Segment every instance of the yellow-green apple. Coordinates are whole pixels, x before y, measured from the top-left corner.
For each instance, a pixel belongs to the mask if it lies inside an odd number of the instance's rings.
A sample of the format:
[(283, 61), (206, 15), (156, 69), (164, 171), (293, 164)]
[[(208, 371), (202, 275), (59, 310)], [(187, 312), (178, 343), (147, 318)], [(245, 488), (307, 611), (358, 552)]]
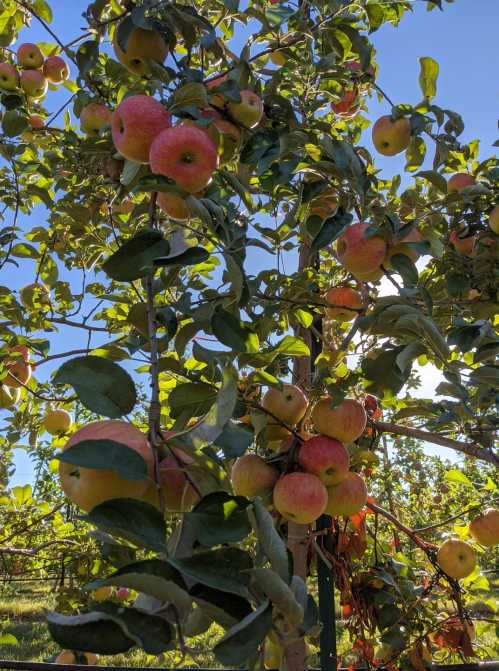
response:
[(161, 132), (171, 126), (171, 115), (162, 104), (151, 96), (139, 94), (125, 98), (113, 113), (111, 122), (113, 142), (121, 155), (130, 160), (145, 164), (149, 162), (149, 155), (153, 141)]
[(295, 425), (304, 417), (308, 404), (308, 399), (301, 389), (295, 385), (289, 384), (284, 384), (282, 390), (273, 387), (268, 390), (263, 397), (262, 402), (262, 407), (270, 413), (270, 418), (279, 420), (289, 426)]
[(81, 442), (100, 440), (120, 443), (137, 452), (144, 460), (146, 464), (148, 476), (142, 480), (127, 480), (121, 477), (116, 471), (109, 469), (94, 469), (77, 466), (63, 462), (59, 463), (59, 475), (62, 488), (64, 492), (73, 503), (87, 512), (99, 504), (107, 500), (117, 498), (128, 498), (141, 499), (149, 485), (154, 473), (154, 459), (152, 450), (145, 435), (138, 429), (130, 423), (118, 420), (105, 420), (91, 423), (85, 426), (72, 435), (63, 449), (64, 451)]
[(279, 477), (279, 472), (273, 467), (268, 464), (259, 456), (255, 454), (245, 454), (237, 459), (234, 463), (231, 470), (231, 481), (233, 490), (235, 495), (250, 498), (258, 496), (264, 496), (272, 490)]
[(110, 125), (112, 114), (108, 107), (101, 103), (90, 103), (83, 108), (80, 115), (80, 125), (81, 129), (85, 134), (93, 136), (98, 136), (102, 128)]
[(299, 451), (298, 461), (302, 469), (307, 472), (318, 476), (326, 486), (334, 485), (340, 483), (347, 475), (349, 471), (349, 455), (344, 445), (337, 440), (324, 436), (320, 435), (311, 438), (302, 444)]
[(282, 476), (275, 485), (273, 493), (273, 500), (274, 506), (281, 516), (288, 520), (301, 524), (310, 524), (324, 513), (328, 497), (326, 488), (322, 481), (315, 475), (308, 473), (294, 472)]
[(334, 216), (338, 209), (338, 201), (337, 196), (332, 190), (327, 190), (311, 201), (309, 212), (309, 216), (317, 216), (324, 219)]
[(326, 312), (329, 318), (344, 322), (353, 320), (359, 314), (363, 307), (363, 302), (361, 294), (353, 288), (346, 286), (332, 287), (325, 295), (325, 299), (328, 305)]
[(117, 600), (122, 601), (123, 601), (127, 600), (130, 596), (131, 592), (129, 588), (125, 587), (121, 587), (117, 589), (115, 596)]
[[(160, 484), (166, 511), (173, 513), (187, 512), (199, 501), (199, 495), (195, 488), (186, 476), (186, 468), (193, 465), (195, 462), (194, 458), (181, 449), (174, 447), (169, 447), (172, 453), (161, 461), (160, 466)], [(159, 507), (159, 498), (156, 483), (152, 482), (143, 498), (157, 507)]]
[(337, 405), (333, 407), (332, 400), (330, 397), (324, 397), (317, 402), (312, 409), (311, 418), (316, 430), (320, 433), (343, 443), (349, 443), (361, 436), (365, 429), (367, 420), (367, 415), (365, 409), (361, 403), (354, 399), (345, 399)]
[(234, 120), (245, 128), (250, 129), (255, 128), (259, 123), (263, 115), (264, 110), (262, 100), (257, 94), (250, 90), (243, 90), (240, 92), (241, 102), (229, 102), (227, 107), (230, 115)]
[(63, 409), (62, 408), (48, 410), (42, 421), (43, 428), (51, 435), (59, 435), (67, 433), (71, 427), (72, 423), (72, 418), (69, 412)]
[(28, 122), (31, 127), (31, 128), (38, 129), (44, 128), (45, 124), (44, 120), (41, 116), (34, 114), (33, 114), (28, 117)]
[(470, 524), (470, 532), (473, 538), (482, 545), (489, 547), (499, 544), (499, 509), (489, 508), (483, 513), (474, 518)]
[(383, 262), (386, 254), (386, 242), (381, 236), (377, 235), (366, 237), (366, 233), (369, 228), (369, 224), (359, 222), (349, 226), (336, 242), (336, 250), (340, 263), (350, 272), (356, 277), (358, 274), (365, 275), (379, 269), (380, 264)]
[(332, 109), (335, 114), (343, 118), (353, 118), (357, 113), (359, 109), (359, 92), (357, 86), (349, 89), (344, 90), (339, 100), (331, 104)]
[(20, 289), (19, 296), (20, 294), (20, 301), (25, 308), (30, 309), (38, 308), (41, 306), (46, 306), (50, 305), (50, 289), (44, 284), (39, 282), (35, 282)]
[(162, 131), (153, 141), (150, 152), (150, 166), (153, 173), (162, 175), (171, 179), (181, 188), (190, 193), (197, 193), (207, 186), (218, 164), (217, 148), (207, 134), (198, 127), (190, 125), (180, 125)]
[(40, 70), (22, 70), (20, 77), (20, 85), (28, 97), (34, 100), (38, 100), (44, 97), (48, 89), (48, 81)]
[(68, 79), (70, 74), (68, 65), (61, 56), (54, 55), (48, 57), (43, 64), (43, 72), (46, 78), (51, 82), (55, 84), (59, 84)]
[(20, 67), (27, 69), (32, 69), (36, 70), (42, 67), (44, 60), (43, 54), (37, 45), (32, 43), (24, 43), (19, 46), (17, 50), (17, 61)]
[(405, 237), (388, 246), (387, 255), (382, 264), (387, 268), (391, 268), (390, 260), (393, 255), (402, 254), (408, 256), (414, 263), (419, 257), (419, 252), (407, 243), (412, 243), (421, 242), (423, 238), (419, 231), (414, 227)]
[(499, 235), (499, 205), (496, 205), (489, 215), (489, 226), (492, 231), (497, 235)]
[[(83, 663), (83, 659), (79, 661), (74, 651), (68, 650), (62, 650), (58, 655), (55, 660), (55, 664), (68, 665), (73, 665)], [(96, 665), (98, 661), (98, 657), (95, 653), (89, 652), (81, 652), (77, 654), (83, 658), (84, 658), (84, 664), (88, 666), (92, 666)]]
[(91, 595), (94, 601), (100, 602), (104, 601), (112, 596), (113, 590), (111, 586), (102, 586), (92, 591)]
[(19, 388), (26, 384), (30, 379), (32, 374), (32, 369), (29, 360), (29, 351), (27, 347), (23, 345), (18, 345), (10, 349), (10, 354), (15, 356), (10, 356), (4, 365), (8, 372), (7, 376), (4, 378), (3, 383), (10, 387)]
[(457, 253), (463, 256), (472, 256), (473, 254), (477, 236), (473, 235), (465, 237), (461, 237), (459, 232), (454, 228), (449, 235), (449, 241), (453, 246)]
[(327, 488), (328, 498), (327, 504), (325, 512), (332, 516), (351, 516), (360, 512), (367, 502), (367, 489), (363, 478), (357, 473), (353, 472), (349, 472), (346, 477), (338, 484)]
[(447, 188), (448, 193), (459, 192), (466, 188), (467, 188), (476, 184), (476, 180), (473, 176), (466, 173), (457, 173), (448, 180)]
[(11, 91), (16, 89), (19, 85), (19, 74), (17, 68), (13, 65), (9, 63), (0, 63), (0, 89), (7, 91)]
[(116, 57), (122, 65), (132, 73), (140, 77), (145, 77), (150, 76), (153, 63), (163, 63), (168, 55), (169, 48), (163, 37), (159, 32), (148, 30), (138, 27), (134, 27), (130, 33), (126, 45), (126, 51), (122, 50), (117, 40), (118, 30), (114, 33), (113, 45)]
[(440, 547), (437, 553), (437, 562), (441, 569), (450, 577), (456, 580), (464, 578), (471, 574), (475, 568), (476, 564), (476, 555), (473, 547), (464, 541), (456, 539), (447, 539)]
[(386, 115), (379, 118), (374, 125), (372, 131), (372, 138), (374, 146), (380, 154), (387, 156), (393, 156), (407, 149), (409, 145), (411, 137), (411, 127), (408, 118), (401, 118), (394, 120), (390, 115)]
[(20, 399), (21, 393), (20, 388), (12, 388), (4, 384), (0, 384), (0, 409), (8, 409), (16, 405)]

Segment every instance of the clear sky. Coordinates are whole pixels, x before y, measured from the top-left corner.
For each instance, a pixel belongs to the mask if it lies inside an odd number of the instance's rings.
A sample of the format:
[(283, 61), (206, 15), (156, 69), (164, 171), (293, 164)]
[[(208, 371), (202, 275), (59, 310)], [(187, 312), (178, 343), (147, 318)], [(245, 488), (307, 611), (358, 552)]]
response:
[[(444, 4), (444, 12), (437, 10), (427, 13), (425, 1), (415, 0), (413, 13), (405, 16), (398, 28), (386, 25), (371, 36), (376, 49), (379, 68), (378, 82), (395, 103), (417, 103), (422, 97), (418, 86), (419, 56), (432, 56), (440, 65), (436, 102), (439, 106), (459, 112), (463, 116), (466, 126), (462, 138), (467, 141), (480, 137), (482, 155), (491, 155), (493, 142), (497, 139), (497, 119), (498, 99), (497, 76), (499, 65), (497, 42), (497, 27), (499, 23), (499, 0), (458, 0), (453, 4)], [(88, 4), (87, 0), (52, 0), (50, 4), (54, 12), (54, 22), (50, 25), (65, 44), (76, 37), (85, 24), (81, 14)], [(85, 346), (84, 335), (73, 329), (70, 336), (54, 336), (54, 353)], [(11, 484), (23, 484), (32, 478), (32, 468), (25, 454), (18, 450), (16, 454), (16, 474)], [(51, 38), (35, 20), (30, 27), (21, 31), (20, 42), (53, 42)], [(0, 283), (18, 288), (33, 280), (10, 269), (4, 271)], [(402, 155), (388, 159), (381, 157), (379, 164), (390, 176), (403, 171), (404, 160)], [(421, 370), (423, 381), (422, 396), (430, 396), (439, 381), (437, 371)], [(374, 120), (379, 116), (390, 112), (388, 104), (374, 97), (368, 101), (370, 118)], [(51, 92), (48, 97), (50, 111), (54, 111), (69, 98), (70, 93), (61, 87), (58, 92)], [(27, 228), (40, 223), (45, 211), (40, 206), (22, 225)], [(55, 368), (47, 366), (36, 375), (41, 379)], [(371, 148), (370, 135), (366, 132), (365, 143)], [(71, 279), (62, 272), (62, 279)], [(251, 257), (247, 269), (251, 270)]]

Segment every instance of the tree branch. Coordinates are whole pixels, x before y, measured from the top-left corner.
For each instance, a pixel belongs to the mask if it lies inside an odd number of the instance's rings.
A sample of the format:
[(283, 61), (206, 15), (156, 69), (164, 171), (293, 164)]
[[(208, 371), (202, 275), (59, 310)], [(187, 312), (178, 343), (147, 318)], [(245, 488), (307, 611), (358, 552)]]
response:
[(29, 548), (4, 547), (0, 547), (0, 554), (22, 555), (27, 556), (33, 556), (37, 554), (42, 550), (46, 548), (57, 544), (78, 546), (80, 544), (76, 541), (73, 541), (69, 539), (62, 539), (58, 540), (48, 541), (34, 548), (29, 549)]

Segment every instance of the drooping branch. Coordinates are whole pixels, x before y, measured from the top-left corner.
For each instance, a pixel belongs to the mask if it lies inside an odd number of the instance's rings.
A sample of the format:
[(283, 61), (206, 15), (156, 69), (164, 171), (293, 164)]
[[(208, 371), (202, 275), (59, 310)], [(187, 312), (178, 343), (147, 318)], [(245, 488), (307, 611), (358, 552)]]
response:
[(80, 545), (77, 541), (73, 541), (69, 539), (62, 539), (56, 540), (48, 541), (34, 548), (1, 547), (0, 548), (0, 554), (20, 555), (27, 556), (34, 556), (44, 549), (45, 549), (54, 545)]
[(420, 440), (447, 447), (471, 457), (499, 466), (499, 457), (491, 450), (489, 450), (476, 443), (468, 443), (459, 441), (445, 437), (437, 433), (431, 432), (417, 428), (409, 427), (388, 422), (372, 422), (373, 426), (382, 433), (385, 432), (414, 438)]

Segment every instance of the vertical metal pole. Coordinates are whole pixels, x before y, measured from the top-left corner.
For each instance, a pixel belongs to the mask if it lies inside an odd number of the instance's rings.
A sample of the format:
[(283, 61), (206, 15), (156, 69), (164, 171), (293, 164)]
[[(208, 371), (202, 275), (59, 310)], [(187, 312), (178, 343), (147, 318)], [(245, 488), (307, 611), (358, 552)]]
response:
[[(334, 576), (332, 571), (318, 554), (317, 559), (318, 589), (319, 601), (319, 614), (322, 627), (320, 635), (320, 667), (321, 671), (336, 671), (337, 665), (336, 624), (334, 594)], [(318, 531), (331, 528), (331, 517), (327, 515), (322, 515), (317, 522), (316, 527)], [(318, 536), (317, 542), (322, 544), (323, 548), (330, 551), (332, 549), (331, 538), (328, 533), (323, 536)]]

